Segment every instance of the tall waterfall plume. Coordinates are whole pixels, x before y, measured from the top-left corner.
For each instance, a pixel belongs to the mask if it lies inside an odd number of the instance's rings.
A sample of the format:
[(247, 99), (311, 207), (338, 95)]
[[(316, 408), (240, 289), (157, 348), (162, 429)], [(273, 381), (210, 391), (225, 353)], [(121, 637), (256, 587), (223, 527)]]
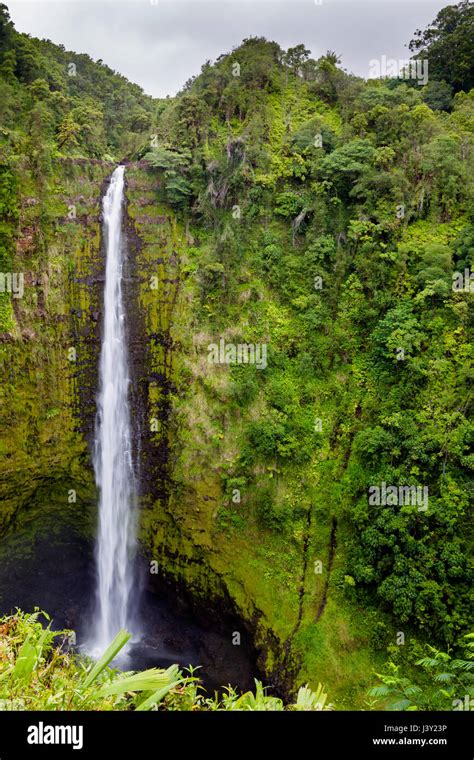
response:
[(95, 477), (100, 494), (98, 532), (96, 547), (97, 593), (97, 608), (93, 625), (91, 649), (103, 652), (120, 628), (133, 629), (131, 603), (135, 585), (134, 560), (136, 548), (135, 509), (135, 487), (132, 456), (132, 441), (128, 395), (129, 377), (124, 304), (122, 290), (122, 271), (124, 255), (122, 228), (124, 185), (124, 167), (120, 166), (113, 172), (109, 188), (103, 200), (103, 231), (106, 247), (106, 265), (103, 309), (103, 330), (100, 360), (94, 456)]

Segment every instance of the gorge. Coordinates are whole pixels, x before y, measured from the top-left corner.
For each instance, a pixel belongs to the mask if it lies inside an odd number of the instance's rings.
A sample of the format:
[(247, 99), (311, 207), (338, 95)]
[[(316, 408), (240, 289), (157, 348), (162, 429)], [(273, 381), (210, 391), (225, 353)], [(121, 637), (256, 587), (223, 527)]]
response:
[[(3, 540), (0, 567), (1, 609), (6, 612), (18, 607), (32, 611), (38, 606), (51, 614), (54, 628), (70, 627), (76, 630), (78, 649), (97, 657), (103, 653), (121, 627), (133, 633), (135, 638), (117, 664), (130, 669), (172, 664), (204, 666), (203, 681), (207, 688), (220, 690), (227, 681), (242, 690), (252, 687), (252, 676), (258, 674), (250, 638), (230, 608), (208, 609), (203, 600), (196, 605), (185, 589), (170, 589), (143, 555), (137, 556), (134, 517), (139, 488), (136, 473), (140, 473), (140, 437), (146, 438), (150, 427), (142, 417), (146, 399), (129, 376), (128, 363), (129, 344), (139, 320), (127, 330), (127, 312), (136, 309), (129, 283), (135, 274), (127, 252), (130, 233), (123, 165), (99, 183), (100, 195), (94, 199), (98, 227), (94, 287), (94, 312), (89, 311), (88, 320), (94, 335), (93, 345), (80, 326), (74, 329), (75, 360), (70, 379), (83, 401), (76, 409), (87, 435), (86, 466), (90, 474), (94, 467), (98, 499), (90, 482), (87, 527), (78, 524), (73, 513), (71, 522), (53, 508), (49, 523), (43, 513), (28, 518), (26, 530), (21, 521)], [(74, 509), (86, 506), (74, 480), (62, 497)], [(132, 348), (134, 379), (143, 357)], [(76, 318), (83, 318), (79, 297), (70, 310)], [(76, 284), (88, 291), (92, 281), (78, 277)], [(133, 400), (133, 421), (129, 420), (128, 400)], [(238, 628), (238, 650), (231, 644)], [(97, 518), (98, 526), (96, 541), (92, 524)], [(114, 167), (104, 166), (102, 170), (106, 175)]]
[[(285, 51), (276, 43), (254, 36), (208, 65), (173, 98), (154, 99), (101, 62), (16, 32), (0, 5), (0, 274), (22, 274), (22, 295), (0, 291), (0, 357), (2, 376), (0, 415), (0, 613), (38, 607), (53, 617), (54, 627), (75, 629), (78, 643), (103, 646), (118, 627), (137, 628), (128, 650), (134, 667), (199, 664), (211, 690), (229, 683), (246, 690), (257, 676), (273, 693), (291, 701), (306, 682), (314, 690), (322, 683), (339, 709), (371, 709), (367, 694), (377, 675), (394, 667), (412, 675), (428, 645), (460, 653), (469, 627), (472, 431), (469, 377), (472, 348), (472, 305), (469, 291), (452, 289), (453, 272), (471, 271), (474, 234), (472, 198), (472, 90), (454, 83), (448, 99), (443, 81), (365, 80), (347, 73), (331, 51), (314, 61), (303, 45)], [(368, 499), (378, 485), (430, 495), (427, 511), (411, 500)]]

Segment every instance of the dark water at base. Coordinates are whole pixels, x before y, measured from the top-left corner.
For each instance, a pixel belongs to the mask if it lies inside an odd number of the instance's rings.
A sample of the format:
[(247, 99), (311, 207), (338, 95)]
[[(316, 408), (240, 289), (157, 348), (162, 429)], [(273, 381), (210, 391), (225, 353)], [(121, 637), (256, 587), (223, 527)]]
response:
[[(130, 645), (129, 656), (123, 666), (128, 670), (163, 667), (176, 663), (182, 667), (201, 666), (197, 673), (209, 693), (229, 684), (242, 691), (253, 688), (256, 674), (255, 657), (241, 624), (234, 620), (216, 618), (200, 609), (198, 618), (182, 598), (172, 592), (164, 590), (158, 594), (144, 589), (140, 601), (140, 618), (143, 635), (139, 643)], [(31, 539), (31, 529), (26, 533), (19, 532), (3, 538), (0, 544), (0, 614), (10, 613), (17, 607), (30, 613), (37, 606), (52, 617), (54, 629), (70, 628), (76, 631), (78, 646), (86, 639), (91, 619), (91, 602), (95, 589), (94, 576), (93, 550), (90, 543), (69, 528), (62, 527), (53, 532), (37, 534)], [(232, 639), (234, 631), (241, 633), (241, 645), (233, 646)]]

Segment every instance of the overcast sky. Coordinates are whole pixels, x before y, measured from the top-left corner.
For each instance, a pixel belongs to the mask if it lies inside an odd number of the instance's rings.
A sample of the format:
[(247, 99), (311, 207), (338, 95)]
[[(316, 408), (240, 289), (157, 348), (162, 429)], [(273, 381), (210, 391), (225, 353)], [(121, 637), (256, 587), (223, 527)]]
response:
[(434, 19), (441, 8), (454, 3), (446, 0), (321, 0), (222, 0), (60, 0), (3, 0), (8, 7), (16, 28), (20, 31), (64, 45), (66, 49), (90, 54), (142, 86), (147, 93), (156, 96), (174, 95), (190, 76), (199, 73), (202, 64), (209, 59), (214, 60), (222, 53), (229, 52), (247, 36), (263, 36), (287, 48), (303, 42), (316, 58), (330, 49), (341, 55), (344, 68), (366, 78), (369, 73), (369, 61), (384, 56), (398, 60), (409, 57), (407, 45), (417, 28), (423, 28)]

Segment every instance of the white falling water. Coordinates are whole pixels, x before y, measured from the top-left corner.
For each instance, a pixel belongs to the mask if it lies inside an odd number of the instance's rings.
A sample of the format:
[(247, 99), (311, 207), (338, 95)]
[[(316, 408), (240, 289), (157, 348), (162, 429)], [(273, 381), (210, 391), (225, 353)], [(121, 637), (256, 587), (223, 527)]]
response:
[(98, 607), (94, 624), (92, 649), (100, 653), (106, 648), (120, 628), (132, 629), (130, 605), (132, 591), (134, 586), (135, 520), (134, 500), (135, 494), (131, 447), (131, 431), (128, 398), (129, 374), (125, 330), (125, 319), (122, 289), (123, 244), (121, 231), (124, 184), (124, 167), (120, 166), (114, 172), (107, 192), (103, 200), (103, 228), (106, 245), (106, 272), (105, 276), (103, 332), (100, 360), (94, 462), (96, 481), (100, 491), (98, 535), (96, 549)]

